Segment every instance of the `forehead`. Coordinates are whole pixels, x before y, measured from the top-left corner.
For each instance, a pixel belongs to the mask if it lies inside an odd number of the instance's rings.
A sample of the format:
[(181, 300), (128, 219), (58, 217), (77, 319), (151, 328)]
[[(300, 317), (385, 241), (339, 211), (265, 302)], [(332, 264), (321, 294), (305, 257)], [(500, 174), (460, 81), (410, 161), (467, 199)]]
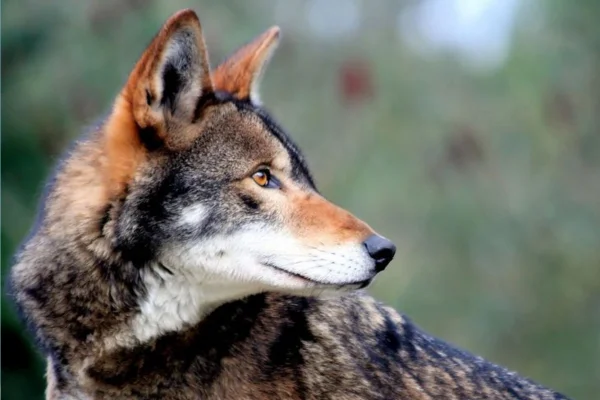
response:
[(314, 187), (313, 181), (303, 155), (298, 147), (264, 108), (254, 105), (247, 101), (240, 101), (221, 94), (216, 100), (215, 106), (205, 115), (200, 123), (202, 131), (190, 150), (195, 155), (204, 157), (204, 160), (210, 160), (215, 164), (227, 164), (226, 169), (246, 169), (259, 163), (269, 164), (273, 162), (273, 166), (289, 170), (293, 178)]

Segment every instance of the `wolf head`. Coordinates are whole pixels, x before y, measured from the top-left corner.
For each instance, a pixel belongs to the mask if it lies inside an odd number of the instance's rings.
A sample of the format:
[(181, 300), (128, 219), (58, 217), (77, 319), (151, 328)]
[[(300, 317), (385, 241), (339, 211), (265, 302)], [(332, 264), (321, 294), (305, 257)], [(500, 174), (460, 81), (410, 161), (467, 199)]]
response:
[(116, 101), (103, 130), (105, 157), (103, 171), (108, 197), (119, 204), (111, 220), (115, 246), (124, 258), (140, 264), (155, 262), (170, 275), (177, 275), (245, 292), (272, 290), (296, 293), (317, 293), (330, 290), (348, 290), (366, 286), (393, 258), (395, 250), (393, 243), (375, 233), (367, 224), (323, 198), (316, 189), (305, 162), (298, 148), (260, 105), (257, 88), (262, 72), (278, 42), (279, 28), (273, 27), (242, 48), (211, 72), (199, 20), (192, 10), (183, 10), (169, 19), (141, 57)]

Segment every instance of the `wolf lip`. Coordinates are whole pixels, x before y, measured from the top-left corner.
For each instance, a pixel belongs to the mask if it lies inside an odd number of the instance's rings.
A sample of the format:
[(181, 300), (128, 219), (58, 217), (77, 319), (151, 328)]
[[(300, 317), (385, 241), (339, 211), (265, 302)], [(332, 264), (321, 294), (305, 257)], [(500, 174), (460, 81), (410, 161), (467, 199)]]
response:
[(277, 270), (285, 273), (294, 277), (308, 281), (312, 283), (323, 285), (326, 285), (326, 283), (321, 282), (311, 279), (300, 274), (295, 273), (279, 267), (269, 262), (262, 262), (262, 264), (266, 266)]
[(365, 280), (343, 283), (334, 283), (317, 281), (300, 274), (289, 271), (285, 269), (281, 268), (274, 264), (269, 262), (262, 262), (263, 265), (277, 270), (279, 271), (303, 280), (316, 284), (326, 286), (334, 286), (341, 287), (354, 285), (358, 285), (360, 290), (361, 289), (369, 285), (373, 278), (369, 278)]

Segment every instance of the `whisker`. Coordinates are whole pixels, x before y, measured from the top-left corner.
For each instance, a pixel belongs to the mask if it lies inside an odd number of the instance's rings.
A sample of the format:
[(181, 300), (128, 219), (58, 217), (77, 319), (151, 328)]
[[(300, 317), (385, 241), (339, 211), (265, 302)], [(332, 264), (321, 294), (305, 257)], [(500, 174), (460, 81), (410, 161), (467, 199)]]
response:
[(295, 262), (279, 264), (277, 266), (281, 268), (297, 265), (299, 265), (307, 263), (311, 263), (314, 261), (312, 260), (304, 260)]
[(333, 251), (335, 252), (325, 250), (321, 248), (316, 247), (311, 245), (307, 245), (307, 247), (323, 253), (329, 255), (338, 256), (350, 262), (352, 262), (352, 260), (347, 257), (345, 253), (341, 252)]

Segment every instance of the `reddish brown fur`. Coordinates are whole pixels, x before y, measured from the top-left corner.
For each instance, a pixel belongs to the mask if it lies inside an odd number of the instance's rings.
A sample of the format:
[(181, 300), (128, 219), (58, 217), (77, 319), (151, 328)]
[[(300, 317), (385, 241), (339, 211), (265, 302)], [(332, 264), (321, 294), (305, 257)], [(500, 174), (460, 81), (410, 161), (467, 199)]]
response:
[(360, 243), (375, 232), (364, 222), (345, 210), (328, 201), (316, 193), (300, 191), (291, 192), (289, 201), (291, 205), (289, 219), (296, 236), (301, 238), (313, 245), (339, 245), (347, 243)]
[(172, 35), (183, 26), (191, 27), (195, 31), (199, 49), (203, 54), (203, 69), (208, 73), (203, 75), (202, 87), (204, 92), (210, 92), (214, 88), (229, 92), (239, 98), (249, 98), (254, 80), (260, 72), (277, 42), (279, 35), (279, 28), (273, 27), (247, 45), (237, 51), (211, 74), (208, 62), (208, 56), (199, 21), (194, 11), (188, 9), (180, 11), (167, 20), (163, 27), (143, 54), (131, 73), (125, 86), (115, 102), (112, 113), (105, 126), (106, 170), (106, 186), (108, 199), (119, 195), (133, 177), (134, 173), (146, 158), (146, 150), (140, 139), (139, 128), (153, 127), (161, 139), (165, 140), (164, 119), (148, 105), (147, 96), (156, 97), (157, 89), (153, 80), (167, 44)]
[(106, 166), (105, 170), (106, 174), (106, 184), (109, 198), (121, 193), (126, 185), (132, 178), (136, 170), (146, 157), (146, 152), (145, 148), (142, 144), (138, 132), (138, 128), (133, 117), (132, 106), (131, 101), (127, 99), (124, 95), (120, 95), (117, 99), (112, 113), (105, 127)]
[(112, 113), (105, 126), (106, 152), (106, 173), (109, 196), (114, 196), (122, 191), (146, 157), (146, 151), (140, 139), (139, 130), (149, 127), (154, 128), (157, 134), (162, 140), (166, 139), (165, 123), (163, 113), (157, 112), (148, 104), (148, 100), (155, 100), (158, 95), (155, 77), (166, 50), (167, 45), (174, 33), (185, 27), (192, 28), (201, 55), (202, 69), (206, 72), (203, 76), (202, 87), (204, 91), (208, 92), (213, 90), (207, 53), (199, 20), (197, 16), (193, 10), (187, 9), (174, 14), (163, 26), (158, 34), (143, 54), (131, 73), (125, 86), (116, 101)]
[(220, 90), (226, 91), (241, 99), (245, 99), (250, 97), (253, 83), (257, 80), (267, 60), (277, 44), (280, 32), (279, 28), (274, 26), (252, 41), (238, 50), (214, 71), (213, 75), (213, 79), (215, 87)]

